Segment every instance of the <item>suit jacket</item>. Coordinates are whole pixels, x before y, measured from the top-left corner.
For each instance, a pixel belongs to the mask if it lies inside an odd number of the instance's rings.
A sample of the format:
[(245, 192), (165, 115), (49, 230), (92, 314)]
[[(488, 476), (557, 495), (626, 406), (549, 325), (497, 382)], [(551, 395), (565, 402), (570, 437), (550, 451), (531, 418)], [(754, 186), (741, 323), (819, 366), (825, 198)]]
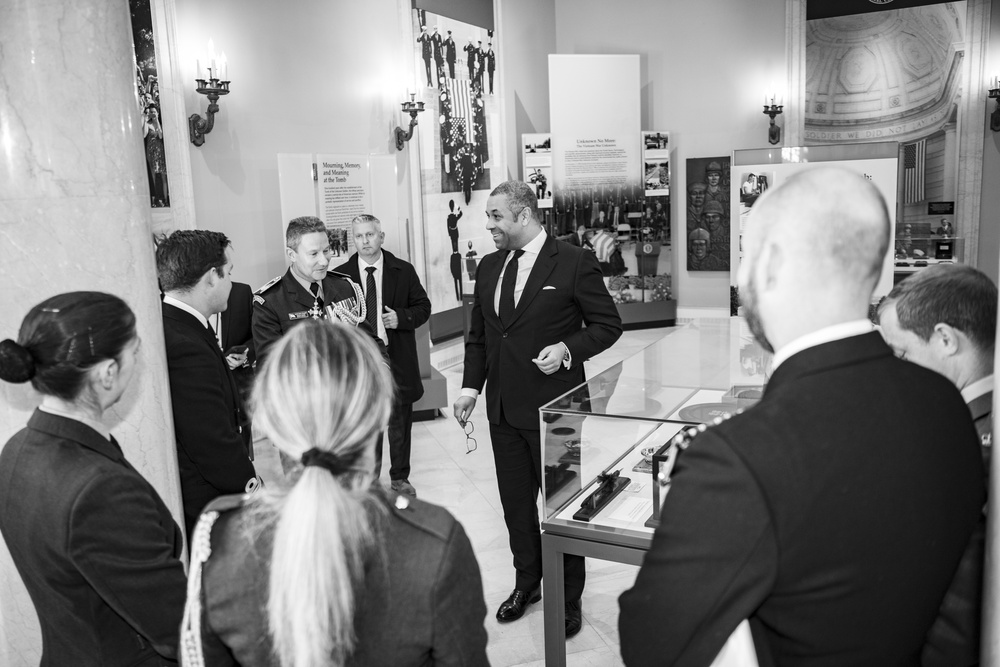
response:
[[(481, 391), (486, 383), (487, 413), (491, 423), (499, 423), (502, 408), (506, 421), (517, 429), (539, 429), (538, 408), (584, 381), (584, 362), (614, 344), (622, 332), (620, 317), (602, 278), (601, 271), (593, 254), (549, 237), (545, 241), (528, 277), (511, 322), (502, 325), (493, 303), (507, 251), (498, 251), (485, 256), (478, 267), (469, 333), (466, 344), (463, 386)], [(571, 353), (572, 366), (568, 369), (562, 366), (551, 375), (545, 376), (531, 360), (545, 347), (562, 341)]]
[(158, 656), (175, 657), (187, 583), (180, 559), (182, 539), (175, 521), (153, 487), (126, 461), (118, 445), (79, 421), (36, 410), (25, 428), (14, 435), (0, 453), (0, 531), (36, 609), (42, 629), (42, 666), (120, 666), (167, 664)]
[[(353, 666), (440, 665), (476, 667), (489, 664), (486, 655), (487, 634), (483, 623), (486, 611), (479, 568), (471, 545), (461, 525), (445, 509), (416, 500), (391, 503), (383, 499), (372, 501), (383, 506), (369, 511), (378, 526), (377, 551), (366, 559), (364, 579), (356, 594), (354, 624), (356, 650), (346, 663)], [(273, 525), (260, 530), (251, 523), (253, 515), (238, 498), (222, 498), (208, 509), (221, 512), (211, 532), (211, 555), (204, 567), (200, 592), (202, 599), (202, 643), (206, 665), (254, 667), (275, 665), (267, 629), (267, 588), (273, 540)]]
[(248, 452), (252, 453), (253, 442), (252, 425), (246, 405), (252, 390), (255, 375), (253, 366), (256, 360), (255, 349), (251, 327), (252, 304), (253, 294), (249, 285), (243, 283), (233, 282), (226, 310), (221, 313), (221, 326), (222, 330), (221, 345), (224, 352), (234, 346), (247, 345), (247, 360), (244, 365), (231, 370), (236, 381), (241, 399), (241, 425), (243, 442)]
[(164, 302), (163, 313), (167, 362), (186, 527), (189, 535), (205, 505), (220, 495), (243, 492), (248, 482), (257, 475), (248, 455), (241, 433), (242, 416), (240, 399), (236, 382), (223, 356), (213, 332), (191, 314)]
[(982, 465), (969, 412), (956, 388), (940, 374), (896, 358), (877, 332), (810, 347), (790, 357), (775, 370), (759, 404), (696, 437), (679, 458), (653, 541), (633, 588), (621, 595), (619, 625), (623, 658), (627, 665), (708, 666), (742, 618), (749, 618), (761, 665), (830, 666), (918, 665), (922, 643), (980, 515), (985, 498)]
[[(397, 329), (386, 329), (388, 341), (387, 351), (401, 403), (415, 403), (424, 393), (418, 362), (414, 330), (430, 319), (431, 303), (412, 265), (383, 249), (382, 294), (383, 306), (387, 306), (396, 312), (399, 321)], [(346, 262), (334, 270), (350, 276), (355, 282), (364, 285), (360, 273), (359, 259), (356, 252)]]
[[(255, 341), (258, 364), (263, 363), (269, 348), (286, 332), (309, 317), (308, 311), (313, 307), (314, 296), (297, 281), (288, 268), (283, 276), (273, 279), (256, 291), (253, 300), (252, 332)], [(340, 302), (348, 302), (353, 308), (357, 297), (349, 276), (330, 271), (322, 282), (324, 304), (329, 305)], [(375, 339), (381, 351), (385, 354), (384, 346), (373, 332), (369, 332)], [(360, 327), (367, 331), (366, 325), (361, 322)]]
[(254, 376), (253, 365), (256, 361), (255, 346), (252, 334), (252, 312), (253, 294), (250, 285), (233, 281), (227, 309), (221, 313), (222, 337), (222, 347), (223, 351), (237, 345), (244, 345), (248, 346), (247, 357), (247, 365), (236, 369), (233, 372), (241, 392), (245, 395), (252, 386)]
[[(985, 509), (971, 537), (949, 588), (942, 602), (938, 616), (928, 633), (921, 660), (922, 667), (971, 667), (979, 664), (985, 550), (986, 518)], [(984, 484), (988, 487), (991, 434), (992, 390), (968, 403), (973, 418), (984, 461)]]

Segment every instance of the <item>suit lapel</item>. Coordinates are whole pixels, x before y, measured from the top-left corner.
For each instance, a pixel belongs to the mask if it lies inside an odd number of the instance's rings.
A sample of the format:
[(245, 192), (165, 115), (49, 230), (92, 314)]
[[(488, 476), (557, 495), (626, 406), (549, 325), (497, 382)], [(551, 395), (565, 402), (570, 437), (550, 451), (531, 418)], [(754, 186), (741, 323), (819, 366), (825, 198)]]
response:
[(488, 313), (495, 319), (499, 318), (495, 305), (495, 294), (498, 286), (500, 274), (509, 253), (509, 252), (498, 252), (494, 254), (497, 260), (494, 266), (489, 267), (488, 271), (480, 271), (483, 275), (483, 287), (480, 293), (480, 306), (484, 313)]
[(973, 420), (979, 420), (988, 415), (989, 415), (992, 409), (992, 392), (988, 392), (968, 403), (968, 406), (972, 414)]
[(532, 301), (541, 289), (557, 263), (555, 258), (558, 253), (558, 247), (553, 237), (548, 237), (533, 265), (526, 282), (510, 323), (506, 323), (509, 328), (526, 310)]

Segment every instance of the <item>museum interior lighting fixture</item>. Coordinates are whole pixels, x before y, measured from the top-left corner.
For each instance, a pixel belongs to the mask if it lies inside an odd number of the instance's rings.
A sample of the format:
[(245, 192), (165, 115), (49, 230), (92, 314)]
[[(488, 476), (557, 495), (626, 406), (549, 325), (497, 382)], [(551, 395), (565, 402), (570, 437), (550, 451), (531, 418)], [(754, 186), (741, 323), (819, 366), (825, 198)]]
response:
[(417, 115), (424, 110), (424, 102), (420, 101), (415, 101), (415, 93), (409, 93), (410, 99), (401, 103), (403, 113), (411, 115), (408, 130), (404, 130), (397, 125), (394, 132), (396, 147), (399, 151), (403, 150), (405, 143), (409, 141), (412, 137), (414, 128), (417, 124)]
[(1000, 131), (1000, 77), (994, 76), (990, 82), (988, 95), (989, 99), (996, 99), (996, 107), (992, 113), (990, 119), (990, 129), (995, 132)]
[(773, 93), (765, 94), (764, 102), (763, 113), (769, 116), (770, 120), (768, 135), (768, 140), (770, 144), (775, 145), (781, 142), (781, 130), (775, 121), (776, 116), (782, 114), (783, 106), (781, 103), (783, 101), (780, 97), (776, 97)]
[[(218, 98), (229, 93), (228, 66), (226, 57), (224, 52), (217, 58), (215, 54), (213, 41), (209, 39), (208, 48), (208, 65), (203, 71), (200, 59), (196, 61), (196, 92), (208, 96), (209, 104), (205, 118), (196, 113), (189, 116), (189, 133), (191, 142), (196, 146), (201, 146), (205, 140), (205, 135), (211, 132), (214, 126), (214, 116), (219, 111)], [(207, 78), (203, 77), (207, 70)]]

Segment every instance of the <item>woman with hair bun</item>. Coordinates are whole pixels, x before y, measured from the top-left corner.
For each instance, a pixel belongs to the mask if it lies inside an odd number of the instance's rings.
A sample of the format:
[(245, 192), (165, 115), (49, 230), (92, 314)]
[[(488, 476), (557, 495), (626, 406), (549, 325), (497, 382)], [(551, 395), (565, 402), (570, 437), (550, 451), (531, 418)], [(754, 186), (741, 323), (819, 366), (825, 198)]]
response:
[(139, 346), (134, 314), (121, 298), (98, 292), (76, 292), (54, 296), (32, 308), (23, 321), (17, 340), (0, 341), (0, 379), (14, 383), (30, 382), (43, 398), (24, 429), (15, 434), (0, 451), (0, 531), (34, 604), (42, 628), (42, 666), (126, 666), (175, 664), (186, 581), (180, 557), (182, 546), (181, 532), (153, 487), (127, 461), (103, 420), (105, 411), (120, 399), (135, 373)]
[(354, 328), (335, 323), (308, 320), (291, 330), (273, 347), (257, 379), (252, 401), (254, 420), (284, 455), (300, 463), (289, 489), (264, 489), (253, 496), (227, 496), (208, 505), (194, 532), (189, 590), (181, 633), (181, 661), (186, 667), (226, 665), (300, 667), (406, 665), (487, 665), (484, 598), (479, 570), (469, 541), (460, 524), (444, 509), (373, 486), (374, 443), (388, 423), (393, 390), (390, 372), (371, 339)]

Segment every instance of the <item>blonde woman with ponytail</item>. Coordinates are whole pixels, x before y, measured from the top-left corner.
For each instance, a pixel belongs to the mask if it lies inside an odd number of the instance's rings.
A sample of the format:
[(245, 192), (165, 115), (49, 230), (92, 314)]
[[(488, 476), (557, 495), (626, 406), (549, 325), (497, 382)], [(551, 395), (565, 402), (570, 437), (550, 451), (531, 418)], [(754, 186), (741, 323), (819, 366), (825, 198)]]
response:
[(253, 419), (285, 456), (301, 462), (286, 488), (267, 489), (251, 498), (240, 496), (221, 497), (207, 507), (194, 533), (187, 603), (181, 633), (181, 661), (187, 667), (226, 665), (300, 667), (355, 665), (487, 665), (484, 598), (478, 565), (463, 527), (444, 509), (373, 486), (374, 444), (388, 422), (393, 390), (391, 375), (374, 343), (354, 328), (331, 322), (309, 321), (293, 329), (273, 347), (258, 378), (253, 397)]

